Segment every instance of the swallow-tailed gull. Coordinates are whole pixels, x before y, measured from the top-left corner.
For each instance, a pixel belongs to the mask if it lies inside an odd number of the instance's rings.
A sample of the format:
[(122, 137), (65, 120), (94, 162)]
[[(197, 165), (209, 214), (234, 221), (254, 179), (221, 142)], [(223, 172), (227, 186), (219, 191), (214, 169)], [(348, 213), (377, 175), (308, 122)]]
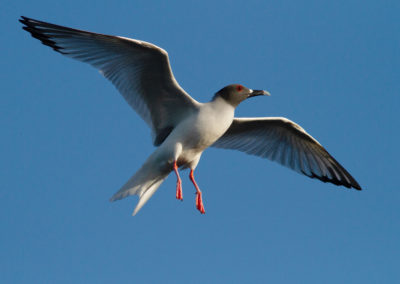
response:
[(283, 117), (234, 118), (235, 108), (246, 98), (270, 94), (266, 91), (249, 89), (239, 84), (228, 85), (217, 92), (209, 103), (199, 103), (186, 93), (180, 86), (172, 73), (167, 52), (161, 48), (148, 42), (117, 36), (104, 35), (70, 28), (22, 17), (20, 21), (32, 36), (61, 54), (91, 64), (113, 83), (131, 107), (136, 111), (152, 130), (154, 144), (157, 148), (149, 157), (143, 165), (126, 183), (122, 188), (111, 197), (111, 201), (122, 199), (130, 195), (139, 195), (139, 201), (134, 210), (134, 216), (155, 192), (170, 173), (174, 171), (177, 177), (176, 198), (182, 200), (182, 189), (178, 169), (190, 168), (189, 176), (196, 189), (196, 207), (203, 214), (205, 213), (201, 192), (194, 178), (193, 173), (204, 150), (210, 146), (220, 148), (233, 149), (275, 161), (309, 177), (354, 189), (361, 190), (360, 185), (318, 142), (297, 124)]

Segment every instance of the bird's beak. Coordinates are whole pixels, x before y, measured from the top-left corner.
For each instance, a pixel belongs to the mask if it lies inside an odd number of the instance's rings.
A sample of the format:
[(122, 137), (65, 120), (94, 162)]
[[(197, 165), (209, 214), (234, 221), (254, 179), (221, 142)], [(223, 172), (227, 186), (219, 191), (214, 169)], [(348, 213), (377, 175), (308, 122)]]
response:
[(270, 96), (270, 93), (264, 90), (251, 90), (250, 95), (249, 93), (249, 97), (259, 96), (261, 95), (265, 95)]

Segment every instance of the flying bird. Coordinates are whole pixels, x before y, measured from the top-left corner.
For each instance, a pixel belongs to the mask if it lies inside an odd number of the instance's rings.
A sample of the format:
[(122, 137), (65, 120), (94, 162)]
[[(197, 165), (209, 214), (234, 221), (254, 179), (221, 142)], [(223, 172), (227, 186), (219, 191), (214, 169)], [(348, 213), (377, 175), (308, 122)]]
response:
[(137, 172), (111, 197), (111, 201), (119, 200), (131, 195), (139, 195), (139, 200), (132, 215), (136, 214), (156, 191), (162, 183), (172, 171), (177, 175), (176, 198), (183, 200), (181, 181), (178, 170), (187, 168), (191, 170), (189, 176), (196, 190), (196, 207), (203, 215), (205, 211), (201, 191), (194, 178), (194, 171), (204, 150), (210, 147), (233, 149), (272, 160), (309, 177), (349, 188), (362, 189), (357, 182), (324, 148), (321, 144), (297, 124), (283, 117), (234, 118), (235, 109), (241, 102), (251, 97), (269, 95), (268, 91), (251, 89), (239, 84), (228, 85), (215, 93), (210, 102), (200, 103), (187, 94), (179, 85), (172, 72), (167, 51), (151, 43), (119, 36), (112, 36), (79, 30), (43, 22), (25, 17), (21, 17), (20, 21), (32, 36), (61, 54), (90, 64), (99, 70), (106, 78), (112, 82), (128, 103), (152, 129), (153, 144), (157, 147)]

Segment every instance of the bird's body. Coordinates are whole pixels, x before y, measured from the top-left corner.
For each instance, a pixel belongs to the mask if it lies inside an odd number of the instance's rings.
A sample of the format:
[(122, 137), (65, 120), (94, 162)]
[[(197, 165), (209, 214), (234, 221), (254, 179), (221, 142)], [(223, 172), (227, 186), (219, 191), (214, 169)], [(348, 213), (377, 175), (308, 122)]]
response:
[(175, 160), (178, 168), (188, 168), (192, 171), (194, 171), (204, 150), (210, 146), (222, 136), (232, 123), (234, 116), (234, 107), (226, 103), (221, 98), (217, 98), (209, 103), (198, 104), (198, 108), (181, 121), (171, 132), (165, 140), (150, 156), (142, 167), (110, 200), (117, 200), (123, 198), (129, 195), (137, 194), (142, 195), (137, 192), (147, 187), (142, 185), (146, 182), (156, 183), (157, 187), (154, 186), (135, 208), (134, 215), (155, 191), (161, 183), (157, 184), (158, 181), (163, 181), (173, 169)]
[(182, 151), (177, 158), (178, 158), (178, 166), (187, 166), (190, 168), (195, 168), (202, 152), (211, 145), (223, 135), (232, 123), (234, 116), (234, 107), (228, 104), (222, 98), (217, 98), (217, 99), (208, 103), (201, 104), (201, 106), (197, 112), (192, 114), (186, 119), (182, 121), (170, 135), (165, 142), (170, 148), (170, 144), (175, 145), (179, 144), (182, 145)]
[(137, 40), (121, 37), (98, 34), (64, 27), (22, 17), (21, 21), (25, 29), (44, 44), (49, 46), (59, 53), (90, 64), (99, 69), (102, 74), (113, 83), (132, 107), (152, 129), (154, 146), (158, 146), (143, 165), (111, 199), (113, 201), (132, 195), (138, 195), (140, 199), (133, 214), (137, 213), (154, 193), (169, 174), (174, 171), (177, 176), (176, 199), (182, 199), (181, 181), (178, 172), (178, 168), (190, 168), (189, 176), (196, 189), (196, 207), (201, 213), (205, 212), (199, 187), (195, 181), (193, 173), (204, 150), (211, 146), (220, 148), (233, 149), (270, 159), (308, 176), (339, 185), (361, 189), (355, 180), (318, 142), (295, 123), (285, 118), (234, 118), (235, 109), (241, 102), (250, 97), (270, 94), (265, 91), (249, 89), (238, 84), (229, 85), (217, 92), (209, 103), (199, 103), (188, 95), (177, 83), (170, 68), (168, 55), (166, 51), (152, 44)]

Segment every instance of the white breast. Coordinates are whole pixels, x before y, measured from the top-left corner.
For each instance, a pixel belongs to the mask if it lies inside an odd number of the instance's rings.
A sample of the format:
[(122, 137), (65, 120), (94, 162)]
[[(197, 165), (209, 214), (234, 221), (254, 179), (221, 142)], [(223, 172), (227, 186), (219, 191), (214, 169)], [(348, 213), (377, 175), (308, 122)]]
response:
[[(164, 153), (169, 152), (172, 157), (179, 158), (179, 160), (185, 161), (184, 164), (191, 163), (200, 158), (202, 152), (211, 145), (224, 134), (231, 124), (234, 116), (234, 107), (225, 102), (222, 98), (218, 98), (211, 102), (202, 104), (198, 111), (190, 115), (177, 126), (168, 137), (161, 147)], [(177, 154), (175, 149), (181, 149), (179, 154)]]
[(223, 100), (219, 98), (218, 100), (203, 104), (198, 113), (190, 118), (185, 125), (185, 132), (186, 132), (184, 144), (184, 148), (189, 147), (201, 148), (203, 150), (211, 145), (220, 137), (224, 134), (231, 124), (234, 116), (234, 108)]

